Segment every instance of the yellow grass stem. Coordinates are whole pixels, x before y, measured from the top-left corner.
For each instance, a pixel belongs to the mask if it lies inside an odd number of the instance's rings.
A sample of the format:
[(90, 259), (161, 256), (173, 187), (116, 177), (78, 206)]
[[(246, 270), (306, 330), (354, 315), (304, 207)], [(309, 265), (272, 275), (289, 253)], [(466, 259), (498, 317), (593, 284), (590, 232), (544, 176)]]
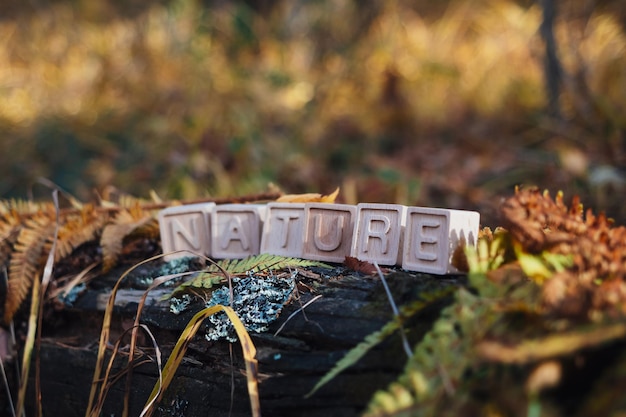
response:
[(199, 329), (203, 321), (209, 317), (221, 311), (225, 312), (235, 328), (241, 344), (246, 366), (246, 372), (249, 396), (253, 417), (261, 417), (258, 389), (258, 366), (256, 358), (256, 349), (247, 331), (234, 310), (228, 306), (216, 305), (202, 310), (195, 315), (186, 326), (176, 344), (163, 370), (163, 379), (162, 383), (156, 383), (140, 417), (150, 417), (154, 409), (153, 405), (157, 403), (165, 390), (166, 390), (173, 378), (176, 370), (180, 364), (183, 358), (188, 345)]

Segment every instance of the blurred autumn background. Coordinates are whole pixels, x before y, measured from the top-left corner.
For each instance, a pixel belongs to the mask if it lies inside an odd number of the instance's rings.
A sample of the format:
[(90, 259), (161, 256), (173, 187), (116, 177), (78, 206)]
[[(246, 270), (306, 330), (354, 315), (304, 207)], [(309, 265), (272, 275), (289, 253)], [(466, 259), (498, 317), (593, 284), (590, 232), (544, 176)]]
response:
[[(145, 198), (152, 189), (164, 200), (260, 193), (272, 182), (288, 192), (330, 192), (340, 185), (342, 202), (384, 202), (481, 210), (485, 225), (496, 225), (495, 209), (502, 196), (511, 194), (516, 184), (532, 184), (581, 196), (583, 202), (623, 222), (626, 218), (623, 196), (626, 189), (626, 2), (583, 0), (560, 1), (482, 0), (359, 2), (355, 0), (282, 1), (156, 0), (3, 0), (0, 4), (0, 198), (49, 198), (49, 191), (35, 185), (38, 177), (47, 178), (83, 200), (91, 200), (108, 186)], [(552, 23), (549, 10), (558, 6)]]

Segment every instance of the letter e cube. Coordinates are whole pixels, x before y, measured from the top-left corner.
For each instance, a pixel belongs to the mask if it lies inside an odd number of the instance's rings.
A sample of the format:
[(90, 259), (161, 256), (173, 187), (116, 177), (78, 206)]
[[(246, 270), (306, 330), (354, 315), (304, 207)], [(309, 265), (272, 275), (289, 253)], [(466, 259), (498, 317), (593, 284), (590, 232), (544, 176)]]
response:
[(467, 245), (475, 245), (478, 233), (480, 217), (478, 212), (458, 210), (416, 207), (408, 207), (407, 214), (402, 267), (407, 270), (444, 275), (444, 274), (460, 272), (450, 264), (453, 252), (463, 239)]

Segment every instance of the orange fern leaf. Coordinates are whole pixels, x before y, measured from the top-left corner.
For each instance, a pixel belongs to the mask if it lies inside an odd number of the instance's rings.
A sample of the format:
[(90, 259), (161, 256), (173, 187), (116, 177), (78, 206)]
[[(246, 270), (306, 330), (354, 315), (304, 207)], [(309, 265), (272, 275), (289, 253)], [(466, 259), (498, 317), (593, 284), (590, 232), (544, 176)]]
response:
[(138, 228), (150, 223), (153, 218), (151, 214), (136, 205), (127, 210), (120, 211), (111, 222), (104, 227), (101, 238), (100, 243), (103, 253), (103, 270), (108, 271), (116, 264), (123, 247), (124, 239), (132, 233)]
[(17, 310), (28, 294), (34, 279), (38, 279), (37, 275), (44, 265), (46, 242), (50, 239), (54, 232), (56, 224), (55, 217), (48, 212), (42, 212), (25, 221), (19, 233), (10, 262), (9, 275), (5, 304), (4, 317), (5, 323), (9, 323)]
[(4, 214), (0, 219), (0, 266), (4, 266), (10, 258), (13, 246), (17, 240), (18, 235), (22, 225), (20, 216), (14, 211), (11, 211)]
[(25, 200), (14, 199), (10, 200), (4, 200), (0, 202), (0, 214), (5, 215), (11, 213), (16, 213), (20, 215), (24, 215), (33, 214), (38, 212), (49, 211), (50, 209), (54, 210), (53, 204), (46, 202), (42, 203), (34, 202), (30, 200)]
[(96, 211), (92, 205), (85, 205), (80, 212), (69, 215), (64, 219), (63, 224), (59, 231), (57, 242), (57, 250), (55, 254), (55, 262), (71, 254), (74, 249), (84, 243), (95, 239), (109, 219), (109, 213), (104, 211)]

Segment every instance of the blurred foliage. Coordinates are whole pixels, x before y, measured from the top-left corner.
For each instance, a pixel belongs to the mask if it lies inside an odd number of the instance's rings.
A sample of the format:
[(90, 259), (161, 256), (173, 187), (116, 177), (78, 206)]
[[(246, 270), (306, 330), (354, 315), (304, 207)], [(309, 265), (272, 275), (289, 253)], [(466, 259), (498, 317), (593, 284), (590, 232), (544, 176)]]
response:
[(626, 53), (626, 5), (619, 1), (561, 3), (555, 31), (564, 72), (561, 100), (563, 119), (548, 118), (542, 71), (543, 44), (538, 29), (542, 17), (539, 5), (530, 1), (480, 0), (418, 3), (400, 0), (362, 4), (352, 0), (230, 2), (181, 0), (44, 0), (32, 3), (7, 0), (0, 5), (0, 185), (0, 197), (27, 196), (36, 178), (46, 177), (83, 199), (92, 199), (95, 190), (113, 185), (135, 195), (146, 195), (151, 188), (167, 199), (242, 194), (264, 189), (271, 180), (290, 192), (329, 191), (342, 185), (344, 202), (373, 201), (479, 209), (485, 223), (495, 225), (495, 195), (507, 192), (517, 183), (534, 184), (580, 195), (588, 203), (623, 221), (626, 210), (615, 195), (626, 190)]
[(626, 226), (613, 227), (603, 216), (597, 216), (589, 209), (584, 214), (578, 197), (566, 206), (560, 193), (554, 198), (535, 189), (523, 189), (504, 201), (500, 208), (507, 230), (500, 228), (493, 232), (488, 228), (481, 230), (476, 247), (466, 247), (469, 267), (468, 286), (457, 289), (454, 302), (443, 310), (431, 329), (415, 347), (402, 375), (385, 389), (377, 392), (370, 402), (366, 416), (550, 416), (621, 416), (626, 409), (623, 392), (626, 381), (624, 348), (626, 344), (626, 265), (623, 260), (626, 244)]

